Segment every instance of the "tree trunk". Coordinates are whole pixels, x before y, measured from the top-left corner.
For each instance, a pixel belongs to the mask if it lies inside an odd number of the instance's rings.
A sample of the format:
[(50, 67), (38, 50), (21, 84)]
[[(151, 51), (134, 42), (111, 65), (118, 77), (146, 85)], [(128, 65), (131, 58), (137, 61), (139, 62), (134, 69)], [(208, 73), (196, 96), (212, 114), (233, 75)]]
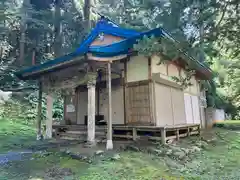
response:
[[(204, 45), (204, 22), (202, 19), (199, 26), (199, 33), (200, 47), (200, 51), (199, 60), (200, 62), (204, 62), (205, 60)], [(201, 2), (200, 7), (200, 16), (203, 14), (204, 8), (203, 4)]]
[(42, 138), (41, 124), (42, 118), (42, 83), (43, 82), (39, 81), (39, 87), (38, 102), (38, 110), (37, 114), (38, 112), (37, 117), (37, 140), (41, 140)]
[(20, 32), (20, 45), (19, 49), (20, 49), (19, 59), (19, 63), (21, 66), (24, 62), (25, 52), (25, 36), (27, 17), (27, 11), (30, 6), (30, 0), (24, 0), (21, 11), (21, 15)]
[(61, 54), (62, 45), (61, 34), (61, 7), (60, 9), (61, 0), (55, 0), (55, 5), (54, 22), (54, 43), (53, 47), (54, 53), (55, 58), (59, 57)]
[(35, 65), (36, 61), (35, 59), (36, 57), (36, 52), (35, 47), (32, 52), (32, 65)]
[(83, 11), (84, 15), (84, 19), (86, 26), (86, 34), (90, 31), (91, 27), (90, 14), (91, 4), (91, 0), (85, 0), (84, 3), (84, 10)]

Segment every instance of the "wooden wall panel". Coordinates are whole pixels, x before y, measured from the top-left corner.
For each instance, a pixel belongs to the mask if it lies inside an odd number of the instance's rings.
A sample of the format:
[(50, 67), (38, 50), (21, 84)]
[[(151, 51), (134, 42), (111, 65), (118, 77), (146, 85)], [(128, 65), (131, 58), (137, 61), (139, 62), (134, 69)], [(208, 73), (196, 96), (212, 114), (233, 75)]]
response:
[(183, 91), (178, 89), (172, 88), (171, 87), (172, 104), (173, 109), (174, 125), (183, 124), (187, 123), (186, 122), (186, 119), (184, 103), (184, 96)]
[(156, 122), (157, 126), (173, 125), (174, 121), (173, 122), (173, 117), (172, 100), (170, 87), (157, 83), (155, 83), (155, 90), (156, 114)]
[(83, 125), (85, 122), (84, 118), (87, 114), (88, 108), (87, 110), (88, 96), (88, 92), (86, 91), (80, 91), (80, 90), (76, 93), (78, 93), (78, 102), (77, 117), (77, 124), (79, 124)]

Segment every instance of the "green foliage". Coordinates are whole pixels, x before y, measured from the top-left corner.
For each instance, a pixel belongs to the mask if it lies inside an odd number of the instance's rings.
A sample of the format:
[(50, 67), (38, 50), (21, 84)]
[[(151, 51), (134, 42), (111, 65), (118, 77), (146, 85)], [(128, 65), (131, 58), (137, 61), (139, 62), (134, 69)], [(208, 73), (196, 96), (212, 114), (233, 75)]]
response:
[[(201, 82), (204, 89), (208, 89), (208, 106), (219, 107), (224, 107), (226, 111), (236, 118), (239, 116), (240, 110), (239, 97), (240, 93), (239, 89), (240, 85), (239, 76), (239, 57), (240, 37), (238, 32), (239, 26), (240, 7), (237, 0), (225, 0), (221, 1), (211, 0), (203, 0), (199, 1), (185, 0), (148, 1), (126, 0), (120, 2), (116, 2), (109, 0), (102, 0), (99, 6), (99, 12), (109, 17), (118, 23), (127, 27), (131, 27), (141, 31), (158, 27), (161, 27), (173, 36), (180, 44), (180, 48), (182, 52), (186, 52), (191, 56), (206, 64), (210, 65), (219, 76), (212, 81), (205, 81)], [(172, 45), (168, 46), (170, 49), (166, 52), (166, 46), (158, 39), (151, 38), (147, 39), (143, 39), (142, 43), (134, 47), (141, 50), (147, 56), (153, 52), (164, 57), (162, 59), (172, 59), (180, 52)], [(225, 93), (219, 94), (219, 88), (224, 89)], [(194, 64), (190, 64), (190, 69), (194, 69)], [(185, 82), (181, 79), (173, 78), (177, 81)], [(225, 60), (224, 66), (220, 64)]]
[(184, 76), (180, 75), (179, 77), (174, 76), (172, 77), (174, 81), (181, 85), (182, 88), (185, 89), (188, 87), (193, 85), (191, 82), (191, 78), (192, 78), (194, 74), (195, 76), (195, 71), (193, 70), (187, 70), (186, 69), (185, 74)]
[(147, 57), (149, 57), (153, 55), (157, 55), (161, 57), (159, 64), (163, 63), (167, 61), (175, 60), (175, 58), (179, 57), (179, 50), (175, 47), (174, 43), (170, 40), (162, 37), (163, 38), (157, 38), (153, 36), (148, 38), (147, 36), (143, 37), (143, 39), (139, 40), (138, 40), (137, 44), (134, 45), (134, 49), (140, 53)]
[(166, 63), (176, 61), (179, 57), (183, 56), (189, 59), (186, 59), (188, 66), (186, 66), (184, 76), (180, 74), (180, 77), (173, 76), (172, 79), (179, 84), (180, 84), (183, 89), (187, 88), (187, 87), (192, 85), (190, 81), (195, 72), (193, 63), (190, 57), (186, 57), (186, 52), (183, 52), (182, 48), (181, 48), (179, 43), (173, 40), (165, 38), (166, 37), (157, 38), (153, 36), (151, 37), (146, 37), (146, 36), (142, 38), (144, 39), (138, 40), (138, 43), (134, 45), (134, 51), (135, 49), (138, 53), (143, 55), (147, 57), (151, 57), (152, 55), (156, 55), (160, 57), (160, 60), (159, 65), (162, 63)]
[[(208, 88), (209, 106), (222, 106), (222, 101), (226, 101), (224, 106), (228, 108), (228, 112), (234, 112), (233, 116), (239, 116), (240, 97), (239, 49), (240, 45), (239, 26), (240, 10), (238, 0), (224, 0), (220, 1), (212, 0), (201, 0), (196, 1), (188, 0), (145, 1), (133, 0), (114, 1), (110, 0), (94, 1), (92, 17), (96, 17), (95, 12), (105, 15), (115, 22), (125, 27), (143, 31), (158, 27), (162, 27), (178, 41), (180, 45), (173, 45), (165, 39), (158, 39), (150, 38), (152, 43), (146, 39), (136, 45), (136, 49), (140, 48), (145, 55), (155, 52), (162, 57), (163, 61), (173, 59), (179, 55), (186, 59), (185, 52), (190, 56), (194, 57), (202, 62), (207, 63), (218, 73), (218, 78), (214, 79), (215, 83), (214, 87), (209, 87), (214, 84), (210, 82), (203, 82)], [(15, 71), (31, 65), (33, 52), (37, 52), (35, 60), (37, 64), (64, 54), (77, 47), (86, 34), (86, 23), (83, 19), (84, 5), (84, 1), (68, 0), (64, 1), (42, 0), (40, 4), (38, 0), (26, 0), (22, 1), (18, 0), (0, 0), (0, 11), (0, 70), (1, 74), (0, 87), (4, 89), (14, 89), (20, 87), (35, 87), (37, 82), (31, 81), (27, 83), (17, 80), (13, 74)], [(24, 47), (24, 63), (19, 65), (20, 51), (20, 46)], [(184, 86), (188, 85), (187, 79), (173, 77), (177, 82), (181, 82)], [(187, 68), (194, 69), (194, 63)]]
[[(33, 81), (29, 81), (26, 83), (18, 80), (13, 74), (16, 71), (33, 64), (33, 52), (35, 52), (35, 64), (38, 64), (50, 59), (54, 59), (54, 56), (59, 56), (68, 53), (77, 47), (83, 38), (84, 26), (82, 21), (83, 17), (81, 9), (79, 9), (73, 1), (59, 1), (45, 0), (40, 3), (36, 0), (29, 1), (29, 0), (20, 1), (4, 0), (1, 6), (0, 26), (8, 30), (6, 31), (1, 31), (0, 38), (0, 61), (1, 65), (0, 69), (1, 73), (0, 86), (3, 89), (11, 90), (19, 87), (34, 86), (37, 84)], [(59, 5), (62, 13), (57, 18), (54, 13)], [(24, 58), (23, 63), (20, 64), (19, 59), (23, 56)], [(24, 48), (23, 54), (21, 54), (20, 47)], [(61, 29), (56, 26), (61, 25)], [(58, 1), (61, 4), (57, 4)], [(56, 35), (59, 38), (55, 38)]]
[[(38, 103), (37, 92), (36, 92), (25, 95), (22, 100), (19, 96), (15, 96), (8, 100), (3, 103), (0, 109), (0, 116), (3, 118), (8, 119), (12, 121), (17, 121), (15, 120), (21, 121), (26, 124), (35, 124), (37, 116), (37, 107)], [(54, 98), (53, 107), (53, 118), (56, 120), (62, 120), (63, 116), (63, 100), (61, 96), (57, 94)], [(42, 105), (42, 119), (45, 120), (46, 118), (46, 96), (43, 96)]]

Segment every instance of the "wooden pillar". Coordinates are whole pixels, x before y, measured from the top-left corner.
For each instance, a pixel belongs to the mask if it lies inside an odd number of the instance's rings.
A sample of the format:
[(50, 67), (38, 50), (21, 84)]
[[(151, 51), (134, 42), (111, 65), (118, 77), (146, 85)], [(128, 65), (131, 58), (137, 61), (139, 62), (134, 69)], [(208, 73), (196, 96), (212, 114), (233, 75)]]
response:
[(166, 131), (164, 127), (162, 130), (161, 128), (161, 138), (162, 144), (164, 144), (165, 146), (166, 142)]
[(180, 139), (179, 134), (179, 129), (177, 129), (176, 132), (176, 139), (179, 140)]
[(53, 117), (52, 119), (53, 111), (53, 98), (51, 94), (48, 94), (47, 97), (47, 103), (46, 118), (46, 130), (45, 139), (51, 139), (52, 137), (52, 125)]
[(190, 128), (188, 126), (187, 132), (187, 136), (190, 136)]
[(88, 91), (88, 124), (88, 136), (87, 138), (89, 145), (95, 145), (95, 92), (96, 80), (94, 79), (90, 80), (89, 80), (87, 85)]
[(40, 140), (42, 139), (41, 121), (42, 119), (42, 84), (41, 80), (39, 80), (39, 84), (38, 103), (37, 119), (37, 138), (35, 139)]
[(133, 141), (136, 141), (137, 139), (137, 129), (135, 128), (134, 127), (132, 131)]
[(112, 100), (111, 83), (111, 64), (109, 61), (107, 66), (108, 74), (108, 103), (109, 107), (108, 110), (108, 114), (107, 131), (107, 140), (106, 149), (109, 150), (113, 149), (112, 134)]

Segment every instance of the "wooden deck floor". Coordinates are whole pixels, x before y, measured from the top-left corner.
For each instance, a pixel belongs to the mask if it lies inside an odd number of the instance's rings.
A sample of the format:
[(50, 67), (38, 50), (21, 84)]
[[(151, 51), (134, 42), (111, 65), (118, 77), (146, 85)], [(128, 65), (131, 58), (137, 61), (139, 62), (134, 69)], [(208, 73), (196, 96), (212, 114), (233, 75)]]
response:
[[(113, 137), (115, 138), (128, 139), (136, 140), (143, 137), (147, 137), (151, 140), (156, 140), (160, 141), (165, 144), (168, 140), (173, 139), (179, 140), (179, 138), (194, 135), (199, 135), (200, 133), (200, 125), (198, 124), (179, 124), (181, 125), (165, 126), (159, 127), (153, 126), (131, 125), (113, 125)], [(75, 137), (86, 136), (87, 134), (87, 126), (85, 125), (53, 125), (53, 129), (57, 132), (67, 135), (74, 134)], [(103, 125), (103, 126), (95, 126), (96, 136), (101, 136), (106, 137), (107, 130), (107, 126)]]

